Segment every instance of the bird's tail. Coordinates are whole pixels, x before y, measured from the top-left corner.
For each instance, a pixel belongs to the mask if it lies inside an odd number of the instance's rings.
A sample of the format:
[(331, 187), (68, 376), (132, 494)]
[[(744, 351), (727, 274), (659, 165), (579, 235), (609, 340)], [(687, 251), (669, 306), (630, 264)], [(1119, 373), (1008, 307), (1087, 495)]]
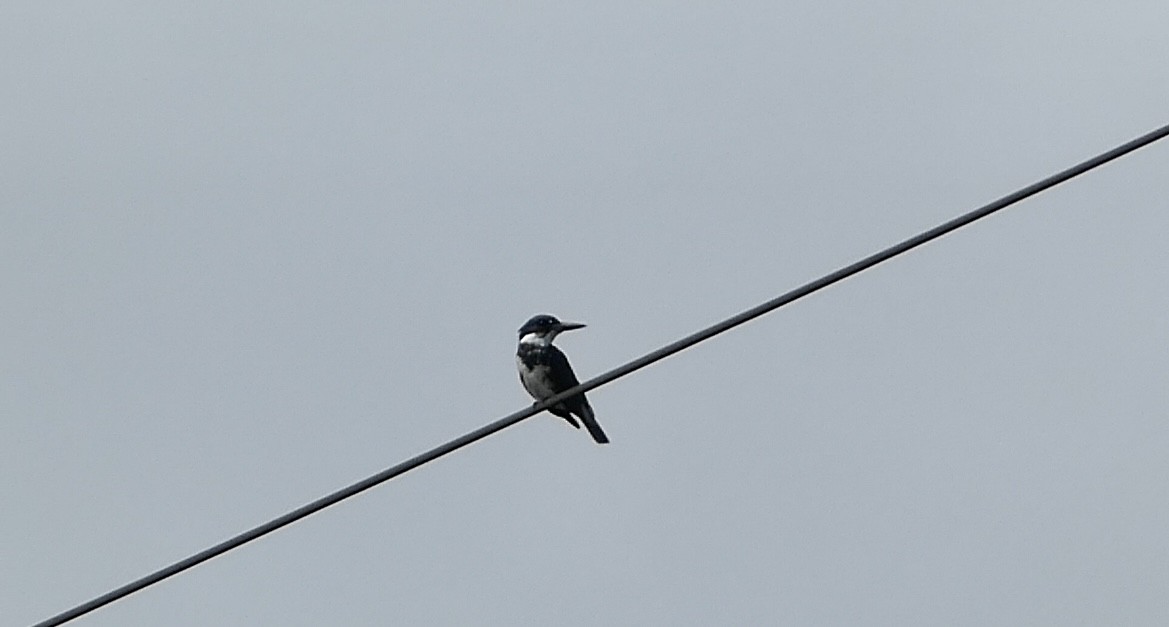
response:
[(609, 443), (609, 439), (596, 420), (591, 406), (586, 401), (581, 405), (579, 415), (583, 424), (597, 444), (605, 444)]

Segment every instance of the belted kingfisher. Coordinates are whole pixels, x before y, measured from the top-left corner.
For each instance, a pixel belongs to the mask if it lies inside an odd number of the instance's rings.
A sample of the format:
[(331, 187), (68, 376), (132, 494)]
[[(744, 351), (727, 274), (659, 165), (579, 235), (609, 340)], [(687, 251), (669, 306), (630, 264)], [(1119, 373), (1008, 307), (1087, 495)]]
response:
[[(579, 384), (566, 357), (552, 342), (560, 332), (582, 328), (584, 324), (563, 322), (550, 315), (537, 315), (525, 323), (519, 330), (519, 341), (516, 359), (521, 383), (530, 395), (538, 401), (543, 400)], [(564, 419), (576, 428), (580, 427), (573, 415), (577, 415), (598, 445), (608, 443), (609, 439), (596, 421), (591, 407), (583, 393), (572, 396), (549, 408), (551, 413)]]

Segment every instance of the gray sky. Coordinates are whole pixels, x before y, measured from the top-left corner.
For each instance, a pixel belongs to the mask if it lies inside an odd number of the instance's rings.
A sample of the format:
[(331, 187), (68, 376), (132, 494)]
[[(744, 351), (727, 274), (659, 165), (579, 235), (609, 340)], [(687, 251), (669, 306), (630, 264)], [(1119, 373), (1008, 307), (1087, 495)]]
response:
[[(9, 2), (0, 11), (0, 166), (0, 501), (0, 623), (22, 625), (48, 617), (526, 405), (513, 365), (515, 328), (540, 311), (590, 323), (559, 342), (587, 378), (1169, 121), (1169, 3), (1113, 3), (1019, 2), (563, 3), (249, 3)], [(1169, 622), (1169, 333), (1168, 326), (1169, 145), (1154, 146), (590, 395), (612, 445), (602, 447), (546, 414), (77, 621), (90, 626), (406, 624), (1163, 625)]]

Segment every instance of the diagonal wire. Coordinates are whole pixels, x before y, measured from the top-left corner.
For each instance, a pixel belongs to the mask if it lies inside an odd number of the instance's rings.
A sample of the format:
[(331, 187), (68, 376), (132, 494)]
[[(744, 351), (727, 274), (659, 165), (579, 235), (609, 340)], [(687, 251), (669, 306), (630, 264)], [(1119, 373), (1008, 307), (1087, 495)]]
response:
[(321, 498), (182, 560), (34, 625), (34, 627), (52, 627), (65, 623), (252, 541), (418, 467), (437, 459), (541, 412), (569, 396), (594, 389), (688, 348), (951, 232), (1147, 145), (1169, 136), (1169, 124), (979, 208), (919, 234), (779, 296), (656, 350), (532, 406), (516, 412)]

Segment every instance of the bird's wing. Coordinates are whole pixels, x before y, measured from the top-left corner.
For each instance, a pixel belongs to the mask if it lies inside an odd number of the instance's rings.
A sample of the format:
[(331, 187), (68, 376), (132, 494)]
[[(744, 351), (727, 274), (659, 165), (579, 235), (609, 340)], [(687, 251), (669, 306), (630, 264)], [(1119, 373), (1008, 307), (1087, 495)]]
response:
[[(583, 393), (568, 398), (561, 404), (567, 412), (579, 416), (592, 437), (599, 444), (609, 443), (609, 439), (595, 419), (593, 411)], [(580, 384), (573, 371), (565, 355), (555, 347), (551, 347), (549, 354), (549, 375), (556, 390), (562, 391)], [(576, 426), (574, 421), (569, 416), (559, 413), (554, 408), (553, 413), (567, 418)]]
[(566, 356), (556, 346), (551, 346), (548, 352), (549, 367), (549, 376), (552, 380), (553, 387), (558, 391), (562, 391), (580, 384), (572, 369)]

